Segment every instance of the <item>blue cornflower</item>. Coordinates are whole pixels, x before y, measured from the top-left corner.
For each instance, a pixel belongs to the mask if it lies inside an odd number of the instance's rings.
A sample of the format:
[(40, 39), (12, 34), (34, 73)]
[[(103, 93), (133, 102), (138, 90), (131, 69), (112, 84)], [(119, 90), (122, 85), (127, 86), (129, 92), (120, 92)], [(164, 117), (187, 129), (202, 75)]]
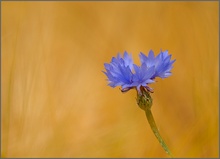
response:
[(110, 63), (106, 63), (104, 64), (106, 71), (107, 72), (104, 72), (108, 78), (109, 84), (112, 87), (121, 86), (123, 92), (126, 91), (130, 90), (132, 88), (136, 88), (139, 93), (140, 93), (140, 88), (143, 87), (147, 89), (147, 90), (151, 92), (153, 90), (147, 85), (156, 81), (153, 80), (157, 77), (164, 78), (165, 78), (171, 75), (172, 64), (176, 61), (174, 60), (170, 60), (172, 55), (168, 55), (168, 51), (161, 52), (155, 57), (153, 52), (154, 51), (150, 50), (148, 57), (142, 53), (139, 55), (141, 63), (141, 66), (137, 66), (135, 63), (134, 65), (131, 54), (129, 55), (125, 50), (124, 54), (123, 59), (119, 53), (117, 57), (113, 57)]
[(133, 66), (133, 61), (131, 55), (127, 55), (129, 54), (126, 52), (124, 52), (124, 57), (123, 59), (119, 53), (117, 56), (118, 57), (113, 57), (110, 64), (106, 63), (104, 64), (106, 71), (107, 72), (104, 72), (108, 78), (109, 84), (109, 86), (114, 87), (118, 86), (122, 86), (122, 89), (130, 88), (133, 82), (132, 78), (133, 78), (132, 70)]
[(171, 75), (171, 72), (170, 72), (173, 67), (172, 64), (176, 61), (174, 60), (169, 60), (171, 59), (171, 55), (168, 55), (168, 51), (160, 52), (155, 58), (154, 53), (151, 49), (148, 55), (148, 56), (148, 57), (142, 53), (141, 52), (139, 56), (142, 64), (144, 63), (148, 66), (147, 67), (155, 66), (155, 73), (153, 77), (152, 78), (158, 77), (163, 78), (165, 78)]

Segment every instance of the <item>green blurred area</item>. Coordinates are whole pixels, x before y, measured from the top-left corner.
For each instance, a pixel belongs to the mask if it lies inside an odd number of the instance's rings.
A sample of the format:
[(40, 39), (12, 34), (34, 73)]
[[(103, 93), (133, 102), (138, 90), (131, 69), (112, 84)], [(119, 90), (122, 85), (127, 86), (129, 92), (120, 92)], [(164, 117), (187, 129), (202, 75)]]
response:
[(161, 134), (175, 157), (192, 157), (207, 158), (219, 156), (219, 120), (218, 95), (219, 37), (218, 2), (2, 2), (2, 51), (1, 55), (2, 61), (2, 143), (2, 157), (127, 157), (168, 157), (153, 134), (148, 123), (144, 113), (136, 104), (136, 91), (132, 90), (122, 94), (118, 88), (113, 89), (107, 85), (106, 76), (101, 72), (104, 68), (104, 63), (110, 61), (118, 52), (122, 53), (126, 51), (132, 53), (135, 63), (139, 63), (138, 52), (148, 53), (151, 48), (157, 55), (161, 50), (168, 50), (175, 62), (172, 71), (173, 75), (164, 80), (158, 79), (156, 83), (150, 85), (154, 90), (152, 96), (154, 100), (152, 111)]

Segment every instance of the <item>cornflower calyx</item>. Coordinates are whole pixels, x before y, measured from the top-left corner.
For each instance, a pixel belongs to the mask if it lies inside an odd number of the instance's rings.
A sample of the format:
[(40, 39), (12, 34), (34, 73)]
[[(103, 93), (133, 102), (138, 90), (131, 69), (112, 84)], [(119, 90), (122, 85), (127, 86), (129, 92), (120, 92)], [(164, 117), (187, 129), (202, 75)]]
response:
[(141, 95), (139, 92), (137, 95), (137, 103), (139, 107), (145, 111), (147, 109), (151, 109), (152, 103), (153, 105), (153, 100), (150, 95), (150, 94), (147, 90), (146, 91), (144, 87), (141, 87)]

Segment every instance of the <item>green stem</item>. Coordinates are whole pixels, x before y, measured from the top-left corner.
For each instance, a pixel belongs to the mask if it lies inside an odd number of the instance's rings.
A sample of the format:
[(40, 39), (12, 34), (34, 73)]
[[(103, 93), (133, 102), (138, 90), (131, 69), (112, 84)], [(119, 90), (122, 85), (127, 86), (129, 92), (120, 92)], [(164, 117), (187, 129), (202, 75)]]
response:
[(145, 111), (146, 115), (147, 118), (151, 128), (154, 134), (165, 151), (169, 156), (173, 157), (171, 152), (170, 151), (168, 147), (161, 136), (158, 129), (157, 128), (157, 127), (152, 114), (151, 109), (153, 101), (153, 99), (151, 97), (149, 92), (143, 87), (140, 88), (141, 92), (136, 92), (138, 93), (137, 96), (137, 103), (139, 107)]
[(161, 135), (160, 134), (155, 122), (152, 114), (151, 109), (147, 109), (149, 108), (145, 109), (145, 111), (148, 121), (153, 132), (156, 137), (163, 148), (169, 156), (173, 157), (173, 156), (168, 147), (164, 141)]

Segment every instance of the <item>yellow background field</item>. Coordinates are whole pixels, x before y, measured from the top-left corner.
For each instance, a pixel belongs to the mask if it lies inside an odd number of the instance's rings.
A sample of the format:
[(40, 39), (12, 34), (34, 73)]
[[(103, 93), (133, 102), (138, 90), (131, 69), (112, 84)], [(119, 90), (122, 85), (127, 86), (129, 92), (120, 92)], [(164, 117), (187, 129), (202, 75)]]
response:
[(219, 52), (218, 47), (219, 41), (218, 2), (2, 2), (2, 51), (1, 55), (2, 77), (2, 104), (1, 108), (2, 140), (2, 157), (168, 157), (153, 134), (148, 123), (144, 113), (136, 104), (136, 91), (132, 90), (126, 93), (121, 93), (119, 87), (113, 88), (107, 86), (106, 76), (101, 72), (104, 68), (104, 63), (109, 62), (118, 52), (122, 53), (126, 50), (133, 55), (135, 63), (140, 63), (138, 56), (140, 51), (147, 54), (151, 48), (157, 55), (161, 50), (168, 50), (176, 61), (170, 77), (164, 80), (158, 79), (156, 83), (150, 85), (154, 90), (152, 96), (154, 100), (152, 111), (161, 134), (175, 157), (218, 157), (219, 144), (218, 83)]

